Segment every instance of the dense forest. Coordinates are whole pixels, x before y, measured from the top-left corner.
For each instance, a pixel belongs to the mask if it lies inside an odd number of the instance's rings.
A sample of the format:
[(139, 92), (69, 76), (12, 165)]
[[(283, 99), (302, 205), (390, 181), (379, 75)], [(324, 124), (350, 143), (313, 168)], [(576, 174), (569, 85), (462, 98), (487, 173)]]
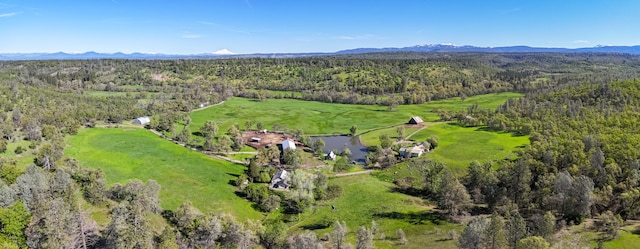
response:
[[(481, 109), (471, 104), (465, 112), (440, 112), (441, 120), (530, 136), (531, 145), (519, 151), (517, 159), (471, 164), (464, 175), (456, 175), (440, 163), (420, 158), (406, 162), (415, 175), (395, 182), (398, 191), (435, 201), (441, 210), (451, 216), (484, 213), (492, 216), (475, 216), (460, 235), (458, 246), (465, 248), (514, 248), (521, 243), (533, 243), (539, 238), (548, 239), (558, 226), (578, 224), (588, 217), (601, 217), (603, 230), (614, 233), (621, 220), (638, 219), (640, 214), (640, 108), (640, 57), (621, 54), (574, 54), (392, 53), (282, 59), (156, 60), (18, 61), (0, 61), (0, 155), (6, 152), (8, 143), (20, 143), (14, 154), (33, 153), (33, 161), (26, 162), (19, 157), (1, 156), (0, 163), (0, 247), (7, 248), (249, 248), (256, 246), (267, 248), (317, 248), (319, 241), (312, 232), (287, 236), (283, 221), (264, 223), (253, 221), (241, 222), (225, 214), (202, 213), (187, 202), (176, 210), (161, 210), (158, 198), (159, 185), (153, 181), (133, 181), (108, 187), (101, 171), (82, 167), (77, 161), (64, 155), (65, 137), (74, 135), (82, 127), (92, 127), (99, 123), (116, 124), (144, 115), (157, 116), (151, 127), (163, 131), (175, 130), (175, 123), (203, 103), (214, 104), (234, 96), (257, 98), (292, 98), (337, 103), (395, 105), (424, 103), (432, 100), (500, 92), (522, 92), (526, 96), (508, 101), (495, 110)], [(106, 228), (98, 229), (96, 222), (79, 204), (84, 202), (111, 207)], [(273, 198), (260, 189), (250, 189), (244, 192), (268, 209)], [(161, 231), (151, 231), (152, 215), (161, 216), (168, 225)], [(253, 165), (248, 168), (250, 177), (260, 178)], [(301, 203), (291, 202), (286, 208), (295, 211)], [(100, 95), (105, 92), (122, 94)]]

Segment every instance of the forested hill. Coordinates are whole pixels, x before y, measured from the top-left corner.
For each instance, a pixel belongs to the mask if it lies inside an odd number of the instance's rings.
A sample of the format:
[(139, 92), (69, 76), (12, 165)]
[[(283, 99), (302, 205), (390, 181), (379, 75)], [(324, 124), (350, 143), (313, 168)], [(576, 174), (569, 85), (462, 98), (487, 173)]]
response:
[[(505, 177), (502, 182), (498, 181), (494, 187), (475, 182), (469, 185), (470, 190), (479, 189), (490, 191), (480, 195), (492, 206), (497, 204), (501, 198), (506, 197), (523, 208), (538, 210), (552, 210), (562, 214), (568, 219), (587, 216), (592, 213), (601, 213), (608, 210), (621, 214), (623, 218), (637, 219), (640, 208), (636, 203), (640, 196), (638, 189), (640, 181), (640, 122), (640, 109), (638, 105), (640, 98), (640, 83), (637, 79), (598, 84), (586, 83), (558, 86), (551, 89), (531, 92), (523, 98), (509, 100), (495, 111), (484, 116), (480, 113), (473, 113), (470, 107), (468, 114), (486, 122), (482, 124), (494, 129), (521, 133), (530, 135), (531, 146), (521, 152), (520, 157), (512, 167), (500, 167), (497, 174)], [(557, 203), (557, 196), (547, 194), (556, 192), (562, 173), (572, 177), (585, 176), (595, 196), (574, 204), (585, 205), (580, 213), (565, 213)], [(508, 177), (518, 175), (518, 182), (509, 182)], [(503, 196), (492, 191), (504, 188)], [(489, 167), (483, 174), (493, 174)], [(473, 173), (470, 168), (470, 178)]]
[[(608, 82), (612, 80), (637, 78), (639, 74), (640, 56), (602, 53), (508, 53), (500, 54), (478, 53), (373, 53), (369, 54), (283, 59), (249, 58), (245, 59), (195, 60), (122, 60), (38, 61), (0, 62), (0, 70), (16, 75), (21, 82), (36, 86), (48, 85), (63, 90), (91, 90), (117, 92), (158, 92), (170, 94), (173, 99), (183, 100), (182, 104), (191, 107), (203, 102), (220, 100), (226, 96), (235, 95), (258, 98), (281, 97), (291, 97), (328, 102), (393, 105), (419, 103), (437, 99), (509, 91), (526, 92), (572, 82)], [(301, 94), (287, 94), (261, 90), (297, 92)]]
[(576, 205), (585, 205), (582, 213), (564, 214), (577, 216), (601, 213), (608, 211), (619, 214), (625, 219), (637, 219), (640, 212), (637, 202), (640, 197), (638, 190), (640, 179), (640, 133), (640, 123), (640, 110), (638, 106), (640, 99), (640, 80), (629, 80), (602, 84), (591, 84), (587, 83), (560, 87), (551, 91), (544, 91), (533, 93), (522, 99), (509, 101), (500, 107), (497, 114), (498, 118), (506, 121), (511, 128), (527, 126), (531, 131), (531, 147), (521, 154), (522, 165), (531, 171), (530, 178), (525, 181), (532, 193), (513, 200), (523, 206), (537, 205), (544, 209), (560, 208), (554, 201), (555, 197), (545, 195), (547, 191), (557, 191), (563, 172), (574, 177), (586, 176), (595, 196), (584, 200)]

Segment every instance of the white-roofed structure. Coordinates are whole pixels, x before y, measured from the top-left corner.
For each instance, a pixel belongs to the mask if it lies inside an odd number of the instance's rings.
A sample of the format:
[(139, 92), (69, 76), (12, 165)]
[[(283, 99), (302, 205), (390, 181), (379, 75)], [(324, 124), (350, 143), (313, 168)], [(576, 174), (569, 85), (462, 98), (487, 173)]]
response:
[(291, 139), (284, 139), (282, 143), (282, 150), (284, 151), (288, 149), (295, 150), (296, 148), (295, 142)]
[(423, 119), (422, 121), (421, 117), (417, 116), (413, 116), (413, 118), (412, 116), (408, 123), (411, 124), (421, 124), (423, 123)]
[(142, 116), (144, 117), (140, 117), (133, 120), (133, 124), (142, 125), (144, 125), (150, 122), (150, 118), (147, 116)]

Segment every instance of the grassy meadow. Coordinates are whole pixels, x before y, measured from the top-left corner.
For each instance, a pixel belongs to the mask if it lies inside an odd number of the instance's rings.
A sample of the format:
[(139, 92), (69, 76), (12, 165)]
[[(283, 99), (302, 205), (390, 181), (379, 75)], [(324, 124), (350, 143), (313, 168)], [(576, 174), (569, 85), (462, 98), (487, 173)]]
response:
[[(331, 233), (334, 220), (345, 221), (349, 229), (349, 233), (347, 237), (348, 242), (355, 246), (356, 238), (356, 233), (359, 226), (371, 227), (371, 221), (375, 220), (381, 232), (375, 236), (375, 243), (377, 248), (456, 248), (454, 241), (448, 239), (448, 231), (454, 230), (459, 234), (463, 226), (449, 223), (442, 218), (432, 207), (426, 205), (420, 198), (414, 197), (391, 191), (393, 184), (381, 181), (373, 176), (365, 174), (338, 178), (333, 178), (328, 182), (343, 187), (343, 195), (337, 199), (326, 202), (312, 210), (300, 216), (298, 221), (292, 223), (291, 231), (298, 231), (303, 229), (312, 230), (320, 237)], [(409, 242), (407, 245), (400, 245), (395, 231), (399, 228), (403, 229)], [(380, 240), (380, 233), (386, 234), (386, 240)], [(333, 211), (332, 205), (335, 205), (337, 211)]]
[[(368, 146), (374, 146), (380, 144), (380, 136), (386, 134), (392, 139), (396, 140), (400, 138), (397, 132), (397, 128), (400, 126), (394, 126), (392, 127), (384, 128), (370, 131), (360, 135), (360, 140), (363, 145)], [(414, 132), (418, 131), (423, 126), (408, 125), (404, 125), (405, 129), (405, 137)]]
[(191, 121), (190, 130), (197, 131), (208, 120), (213, 120), (217, 122), (221, 132), (225, 132), (232, 124), (238, 124), (243, 128), (246, 121), (261, 122), (265, 128), (272, 130), (275, 123), (290, 129), (301, 129), (307, 134), (342, 134), (349, 133), (349, 129), (356, 124), (359, 133), (372, 129), (406, 123), (411, 116), (420, 116), (426, 121), (435, 121), (439, 118), (435, 110), (464, 110), (469, 106), (476, 103), (482, 108), (494, 109), (508, 99), (523, 96), (518, 93), (498, 93), (470, 97), (463, 101), (459, 98), (435, 101), (417, 105), (399, 105), (394, 111), (387, 111), (387, 106), (338, 104), (288, 99), (268, 99), (262, 102), (253, 99), (241, 98), (236, 97), (228, 100), (223, 104), (194, 112), (190, 115)]
[(417, 141), (426, 141), (430, 136), (437, 136), (439, 145), (434, 151), (427, 154), (427, 158), (433, 159), (444, 163), (455, 171), (464, 169), (474, 160), (481, 162), (508, 158), (513, 156), (513, 150), (519, 147), (524, 146), (529, 144), (529, 136), (519, 136), (509, 133), (502, 133), (487, 131), (482, 128), (474, 127), (463, 127), (459, 126), (454, 123), (441, 123), (430, 123), (428, 128), (421, 130), (411, 137), (410, 139)]
[(263, 215), (259, 212), (253, 209), (250, 202), (234, 194), (235, 187), (228, 183), (242, 173), (245, 167), (222, 160), (218, 160), (167, 141), (144, 129), (100, 128), (91, 129), (81, 129), (70, 141), (65, 153), (71, 157), (78, 159), (82, 166), (102, 169), (109, 183), (124, 183), (130, 179), (139, 179), (145, 181), (152, 179), (158, 182), (162, 187), (160, 193), (161, 204), (164, 209), (174, 210), (183, 202), (190, 201), (203, 212), (212, 211), (217, 211), (229, 213), (241, 219), (258, 219)]

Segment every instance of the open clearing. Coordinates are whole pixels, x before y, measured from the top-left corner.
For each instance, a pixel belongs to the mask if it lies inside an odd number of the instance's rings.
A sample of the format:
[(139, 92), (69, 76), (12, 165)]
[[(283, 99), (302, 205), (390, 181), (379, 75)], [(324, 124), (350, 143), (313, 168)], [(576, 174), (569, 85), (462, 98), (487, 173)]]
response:
[[(394, 184), (380, 181), (376, 177), (366, 174), (337, 178), (333, 178), (328, 182), (343, 187), (343, 195), (335, 200), (327, 201), (322, 205), (300, 216), (300, 220), (292, 226), (292, 230), (308, 229), (314, 231), (319, 237), (323, 237), (327, 233), (331, 234), (333, 222), (337, 220), (346, 222), (350, 232), (347, 237), (348, 241), (354, 245), (356, 240), (356, 233), (359, 226), (365, 226), (370, 227), (372, 219), (376, 221), (381, 232), (387, 236), (385, 240), (380, 240), (380, 234), (376, 235), (374, 240), (377, 248), (395, 248), (399, 247), (395, 230), (402, 227), (406, 235), (409, 243), (401, 248), (456, 248), (455, 241), (447, 240), (449, 230), (455, 230), (459, 234), (463, 226), (449, 223), (441, 218), (439, 214), (430, 207), (425, 205), (422, 199), (391, 191)], [(441, 231), (437, 234), (433, 228), (437, 228)], [(333, 211), (332, 204), (336, 207), (337, 211)]]
[(428, 128), (422, 130), (411, 137), (412, 140), (419, 141), (426, 141), (429, 137), (434, 136), (438, 137), (439, 146), (432, 152), (427, 153), (427, 158), (443, 162), (453, 170), (461, 170), (467, 167), (474, 160), (481, 162), (504, 159), (513, 156), (513, 150), (521, 146), (529, 145), (529, 136), (516, 136), (510, 133), (500, 133), (487, 131), (477, 127), (462, 127), (452, 123), (430, 123)]
[(470, 97), (463, 101), (458, 98), (437, 101), (416, 105), (399, 105), (394, 111), (388, 112), (386, 106), (338, 104), (288, 99), (268, 99), (262, 102), (251, 99), (235, 97), (226, 101), (221, 105), (193, 112), (190, 116), (192, 121), (190, 127), (191, 131), (196, 131), (208, 120), (214, 120), (220, 128), (220, 133), (225, 133), (230, 125), (237, 124), (244, 128), (245, 121), (251, 121), (255, 124), (261, 122), (266, 129), (271, 130), (276, 122), (281, 128), (296, 129), (301, 129), (307, 134), (346, 134), (353, 125), (357, 126), (359, 133), (371, 129), (406, 123), (411, 116), (420, 116), (426, 121), (435, 121), (439, 118), (435, 110), (465, 110), (469, 106), (476, 103), (482, 108), (494, 109), (508, 99), (523, 96), (518, 93), (500, 93)]
[(221, 160), (218, 160), (167, 141), (144, 129), (98, 128), (91, 129), (81, 129), (69, 142), (70, 146), (66, 149), (65, 154), (78, 159), (82, 166), (102, 169), (109, 183), (124, 183), (130, 179), (139, 179), (145, 181), (149, 179), (156, 180), (162, 187), (160, 193), (161, 204), (164, 209), (174, 210), (183, 202), (190, 201), (203, 212), (214, 211), (229, 213), (241, 219), (258, 219), (262, 217), (261, 213), (253, 209), (250, 202), (235, 195), (235, 187), (228, 183), (242, 173), (246, 167)]

